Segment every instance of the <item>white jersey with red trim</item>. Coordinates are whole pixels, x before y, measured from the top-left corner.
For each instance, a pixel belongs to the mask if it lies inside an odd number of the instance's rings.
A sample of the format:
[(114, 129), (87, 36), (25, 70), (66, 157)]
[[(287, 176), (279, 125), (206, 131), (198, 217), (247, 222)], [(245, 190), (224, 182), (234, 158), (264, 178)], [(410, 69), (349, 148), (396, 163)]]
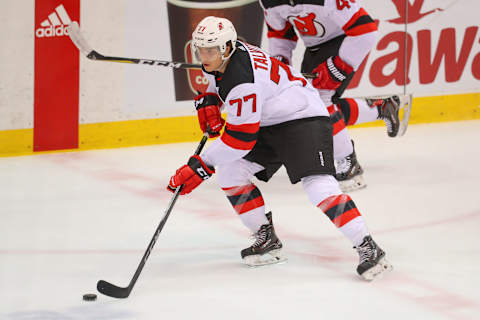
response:
[(279, 55), (284, 56), (291, 61), (291, 51), (296, 48), (297, 34), (302, 38), (306, 47), (312, 47), (326, 42), (332, 39), (343, 35), (350, 36), (359, 36), (377, 30), (377, 25), (367, 13), (360, 5), (358, 0), (260, 0), (260, 3), (264, 10), (266, 24), (268, 28), (269, 48), (270, 54), (274, 56)]
[(305, 78), (296, 70), (291, 67), (280, 62), (258, 47), (237, 41), (237, 49), (230, 59), (224, 73), (207, 73), (204, 69), (204, 74), (209, 81), (208, 92), (218, 93), (223, 102), (223, 107), (227, 114), (227, 121), (224, 133), (205, 150), (202, 157), (208, 165), (215, 166), (236, 160), (246, 155), (256, 143), (259, 127), (278, 124), (298, 119), (322, 116), (329, 116), (328, 112), (317, 92)]

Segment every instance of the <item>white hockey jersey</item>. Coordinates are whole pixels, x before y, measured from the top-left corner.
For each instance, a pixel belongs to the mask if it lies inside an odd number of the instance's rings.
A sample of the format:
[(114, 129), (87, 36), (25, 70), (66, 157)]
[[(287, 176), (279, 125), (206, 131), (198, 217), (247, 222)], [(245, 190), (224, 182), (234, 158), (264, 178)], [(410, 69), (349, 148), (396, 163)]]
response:
[(227, 114), (227, 122), (224, 132), (220, 138), (215, 140), (202, 154), (203, 159), (209, 166), (216, 166), (236, 160), (246, 155), (255, 145), (259, 127), (264, 126), (269, 126), (297, 119), (321, 116), (329, 116), (328, 112), (317, 92), (311, 85), (299, 72), (275, 59), (258, 47), (237, 41), (237, 50), (232, 56), (223, 74), (217, 72), (209, 73), (204, 70), (204, 74), (209, 81), (209, 86), (207, 91), (217, 93), (223, 101), (223, 107)]
[(270, 54), (274, 56), (279, 55), (284, 56), (291, 61), (292, 50), (295, 49), (298, 38), (297, 33), (302, 39), (306, 47), (313, 47), (337, 37), (344, 35), (349, 36), (359, 36), (377, 30), (377, 25), (364, 9), (359, 4), (360, 0), (260, 0), (260, 3), (264, 10), (265, 20), (268, 28), (269, 48)]

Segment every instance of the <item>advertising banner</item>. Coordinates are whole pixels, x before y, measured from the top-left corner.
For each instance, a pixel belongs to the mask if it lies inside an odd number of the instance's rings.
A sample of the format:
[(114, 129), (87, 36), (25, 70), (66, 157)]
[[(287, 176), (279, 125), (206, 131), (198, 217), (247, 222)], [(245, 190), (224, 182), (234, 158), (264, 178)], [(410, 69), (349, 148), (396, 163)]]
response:
[(35, 0), (35, 25), (34, 94), (34, 151), (43, 151), (74, 148), (78, 147), (79, 75), (79, 53), (68, 37), (66, 27), (73, 21), (79, 21), (80, 15), (80, 0)]
[[(262, 10), (257, 0), (195, 0), (186, 1), (180, 0), (168, 0), (167, 4), (171, 45), (172, 61), (186, 61), (190, 63), (198, 63), (192, 54), (190, 43), (192, 33), (197, 24), (206, 16), (215, 16), (229, 19), (235, 26), (239, 39), (259, 46), (261, 43), (264, 23)], [(204, 92), (208, 84), (207, 80), (203, 77), (201, 70), (191, 69), (187, 71), (183, 70), (174, 70), (175, 93), (176, 101), (192, 100), (198, 91)]]
[(361, 94), (367, 91), (371, 94), (377, 92), (401, 92), (404, 86), (416, 96), (421, 96), (476, 92), (480, 91), (480, 49), (478, 17), (474, 10), (468, 10), (478, 6), (477, 2), (473, 0), (462, 1), (436, 0), (390, 0), (379, 6), (377, 0), (363, 0), (362, 4), (368, 12), (379, 24), (379, 34), (376, 45), (359, 69), (350, 85), (351, 89), (361, 89), (353, 92)]

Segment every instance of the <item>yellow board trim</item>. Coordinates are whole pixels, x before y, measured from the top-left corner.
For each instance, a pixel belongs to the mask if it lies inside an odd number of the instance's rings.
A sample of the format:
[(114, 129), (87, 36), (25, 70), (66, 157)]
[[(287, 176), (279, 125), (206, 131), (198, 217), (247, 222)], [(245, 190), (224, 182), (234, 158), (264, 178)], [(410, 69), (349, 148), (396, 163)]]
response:
[(18, 129), (12, 130), (0, 131), (0, 157), (24, 155), (33, 154), (33, 129)]
[[(457, 121), (480, 119), (480, 93), (472, 93), (470, 94), (464, 94), (440, 96), (422, 97), (414, 97), (413, 100), (410, 120), (410, 124)], [(384, 126), (384, 122), (380, 120), (377, 121), (353, 126), (350, 128), (357, 128), (379, 126)]]
[[(100, 123), (79, 125), (79, 149), (42, 152), (33, 152), (33, 129), (25, 129), (0, 131), (0, 157), (84, 150), (126, 147), (157, 144), (174, 143), (200, 140), (201, 135), (196, 116), (180, 117)], [(410, 124), (480, 119), (480, 92), (471, 94), (466, 94), (413, 98)], [(355, 126), (356, 128), (378, 126), (384, 126), (382, 120)]]
[(124, 147), (147, 145), (173, 143), (198, 140), (202, 137), (197, 118), (193, 116), (141, 120), (88, 124), (79, 125), (79, 149), (82, 150)]

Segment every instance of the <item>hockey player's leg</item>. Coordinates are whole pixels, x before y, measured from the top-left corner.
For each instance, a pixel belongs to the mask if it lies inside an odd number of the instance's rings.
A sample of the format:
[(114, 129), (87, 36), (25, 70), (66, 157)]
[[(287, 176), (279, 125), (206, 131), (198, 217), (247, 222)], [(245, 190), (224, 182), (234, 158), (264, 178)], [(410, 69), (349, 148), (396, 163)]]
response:
[[(334, 156), (336, 167), (336, 178), (343, 192), (349, 192), (367, 187), (363, 177), (363, 170), (357, 160), (353, 144), (349, 136), (343, 114), (338, 104), (332, 104), (332, 99), (339, 100), (334, 97), (335, 91), (329, 90), (318, 90), (320, 97), (324, 103), (331, 103), (326, 105), (330, 115), (330, 121), (333, 127), (333, 134)], [(348, 115), (350, 118), (350, 113)]]
[[(382, 96), (366, 98), (358, 98), (354, 99), (348, 98), (339, 98), (333, 97), (332, 99), (339, 107), (345, 120), (347, 126), (376, 121), (380, 119), (384, 121), (387, 129), (387, 134), (391, 137), (398, 137), (403, 136), (407, 129), (410, 116), (411, 104), (412, 95), (394, 95), (390, 96)], [(403, 109), (403, 115), (400, 120), (399, 111)]]
[(358, 124), (376, 121), (379, 117), (378, 108), (372, 106), (368, 104), (366, 99), (362, 98), (333, 98), (335, 102), (339, 107), (345, 120), (346, 125), (350, 126)]
[(357, 273), (362, 276), (365, 280), (369, 281), (373, 280), (378, 277), (384, 272), (393, 270), (393, 267), (389, 261), (385, 257), (385, 253), (375, 242), (370, 236), (365, 236), (361, 244), (354, 247), (357, 251), (359, 255), (359, 264), (357, 268)]
[[(367, 99), (366, 102), (371, 108), (377, 108), (378, 114), (378, 119), (384, 120), (387, 128), (387, 133), (389, 137), (399, 137), (404, 135), (408, 126), (410, 115), (412, 95), (393, 95), (391, 96)], [(403, 108), (403, 116), (400, 120), (399, 111)]]
[[(350, 138), (344, 124), (343, 120), (338, 120), (336, 124), (334, 122), (334, 134), (333, 139), (335, 164), (336, 168), (336, 173), (335, 177), (340, 185), (342, 192), (349, 192), (367, 187), (363, 177), (363, 170), (357, 160), (353, 142)], [(336, 121), (334, 117), (331, 117), (332, 121)]]
[(276, 235), (271, 218), (272, 218), (271, 212), (266, 214), (269, 219), (269, 224), (262, 225), (259, 230), (255, 234), (255, 242), (249, 247), (242, 250), (241, 253), (242, 258), (248, 266), (253, 267), (286, 262), (286, 258), (281, 255), (282, 244)]
[[(347, 156), (335, 158), (336, 160), (336, 173), (335, 177), (339, 184), (342, 192), (349, 192), (364, 188), (367, 186), (364, 180), (363, 175), (363, 170), (357, 160), (353, 141), (349, 141), (348, 145), (352, 144), (352, 152), (347, 155)], [(341, 141), (336, 143), (335, 142), (336, 139), (340, 140), (346, 138), (341, 137), (342, 133), (340, 133), (334, 137), (334, 146), (338, 146), (346, 143)]]
[(364, 220), (352, 199), (346, 194), (342, 194), (336, 181), (330, 175), (317, 175), (307, 177), (302, 179), (302, 183), (312, 203), (319, 207), (335, 225), (352, 243), (359, 255), (359, 264), (357, 268), (357, 273), (364, 279), (369, 281), (375, 279), (384, 272), (392, 270), (392, 266), (385, 258), (385, 252), (374, 242), (369, 233)]
[(400, 125), (399, 114), (400, 105), (400, 101), (399, 96), (395, 95), (388, 97), (382, 98), (366, 99), (367, 104), (372, 108), (377, 108), (378, 114), (378, 118), (384, 121), (387, 129), (387, 133), (389, 137), (396, 137), (398, 133)]
[(282, 243), (276, 235), (273, 227), (271, 213), (265, 214), (265, 207), (263, 198), (259, 190), (251, 181), (253, 174), (264, 169), (263, 167), (247, 160), (241, 159), (233, 163), (221, 166), (217, 170), (220, 185), (225, 192), (228, 199), (239, 216), (244, 225), (251, 230), (255, 238), (255, 242), (249, 247), (241, 251), (241, 256), (245, 263), (251, 267), (282, 262), (287, 260), (281, 256)]

